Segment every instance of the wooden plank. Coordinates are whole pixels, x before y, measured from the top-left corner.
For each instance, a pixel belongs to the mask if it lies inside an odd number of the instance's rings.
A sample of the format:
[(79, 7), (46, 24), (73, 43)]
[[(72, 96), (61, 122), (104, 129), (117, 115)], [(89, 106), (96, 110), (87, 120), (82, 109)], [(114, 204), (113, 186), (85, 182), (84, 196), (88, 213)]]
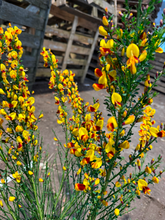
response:
[(53, 50), (60, 51), (64, 52), (66, 50), (67, 44), (59, 42), (56, 42), (48, 40), (45, 39), (43, 45), (46, 49), (49, 49)]
[(50, 14), (54, 15), (54, 16), (62, 19), (63, 20), (69, 21), (73, 22), (74, 18), (74, 15), (71, 14), (63, 10), (52, 4), (50, 10)]
[(65, 70), (67, 65), (67, 61), (69, 57), (70, 52), (72, 43), (73, 41), (73, 37), (75, 33), (78, 22), (78, 18), (79, 17), (75, 16), (74, 20), (70, 34), (69, 39), (66, 50), (62, 66), (62, 70)]
[[(62, 18), (60, 19), (64, 20), (73, 22), (74, 18), (74, 15), (67, 12), (59, 8), (52, 4), (51, 6), (50, 13), (51, 14), (58, 18)], [(93, 23), (85, 19), (80, 17), (78, 20), (78, 26), (81, 26), (90, 30), (95, 31), (97, 30), (98, 26), (98, 24), (97, 23)]]
[(94, 40), (92, 45), (90, 51), (88, 58), (87, 63), (84, 70), (83, 74), (81, 78), (81, 83), (83, 83), (87, 73), (91, 60), (95, 47), (99, 34), (99, 28), (95, 34)]
[(104, 9), (107, 7), (108, 8), (108, 12), (112, 14), (114, 14), (114, 12), (115, 10), (113, 5), (111, 5), (107, 2), (103, 0), (99, 1), (101, 0), (88, 0), (88, 3), (93, 4), (91, 5), (99, 6)]
[[(57, 36), (61, 38), (66, 38), (68, 39), (70, 35), (70, 32), (68, 31), (57, 28), (52, 27), (48, 26), (47, 25), (45, 32), (46, 33), (48, 34), (49, 33), (53, 35)], [(81, 42), (84, 43), (92, 44), (93, 40), (93, 38), (89, 36), (90, 37), (86, 36), (85, 36), (81, 34), (77, 34), (75, 33), (73, 37), (73, 39)]]
[(78, 26), (81, 26), (90, 30), (95, 31), (98, 29), (98, 24), (97, 23), (93, 23), (82, 18), (79, 18), (78, 21)]
[(70, 0), (68, 1), (76, 4), (82, 7), (88, 8), (87, 7), (91, 9), (92, 9), (92, 6), (87, 2), (83, 0)]
[[(43, 46), (47, 49), (49, 49), (63, 52), (66, 51), (67, 45), (67, 44), (59, 42), (56, 42), (48, 40), (44, 40), (44, 42)], [(86, 48), (78, 46), (76, 46), (72, 45), (71, 48), (70, 52), (76, 53), (79, 54), (86, 55), (90, 53), (90, 48)]]
[(68, 59), (67, 62), (67, 64), (78, 65), (84, 65), (82, 66), (86, 65), (86, 62), (88, 62), (84, 59)]
[(36, 1), (32, 0), (25, 0), (31, 4), (36, 6), (42, 9), (43, 9), (47, 10), (49, 6), (49, 0), (34, 0)]
[(6, 21), (18, 23), (18, 24), (23, 25), (30, 27), (37, 28), (35, 29), (42, 30), (44, 27), (44, 19), (39, 17), (39, 16), (27, 10), (22, 8), (15, 5), (14, 6), (13, 4), (11, 8), (11, 4), (4, 1), (2, 1), (2, 5), (0, 7), (0, 19), (6, 20)]
[(24, 68), (28, 67), (27, 68), (35, 67), (36, 63), (36, 57), (34, 57), (27, 55), (23, 55), (22, 60), (22, 64), (26, 67)]
[(95, 23), (99, 25), (103, 24), (102, 23), (102, 20), (98, 18), (94, 17), (92, 17), (92, 16), (81, 11), (71, 7), (66, 4), (63, 5), (59, 8), (61, 8), (69, 13), (70, 13), (76, 16), (80, 17), (93, 23)]
[(30, 34), (25, 32), (23, 32), (19, 35), (19, 39), (21, 40), (23, 46), (25, 46), (33, 48), (38, 49), (40, 44), (40, 37), (33, 35)]

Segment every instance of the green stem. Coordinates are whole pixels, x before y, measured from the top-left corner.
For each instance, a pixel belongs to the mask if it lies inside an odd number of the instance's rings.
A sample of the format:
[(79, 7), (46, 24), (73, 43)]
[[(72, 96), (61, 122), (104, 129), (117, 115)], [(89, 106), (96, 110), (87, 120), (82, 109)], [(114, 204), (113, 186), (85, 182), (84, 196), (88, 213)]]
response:
[(42, 220), (43, 220), (43, 214), (42, 210), (40, 206), (40, 203), (39, 203), (37, 194), (35, 185), (33, 177), (32, 178), (32, 183), (34, 192), (35, 198), (37, 204), (39, 215), (39, 219)]
[(4, 201), (10, 213), (14, 220), (17, 220), (17, 218), (12, 210), (11, 206), (9, 205), (8, 201), (5, 196), (3, 192), (1, 190), (1, 194)]

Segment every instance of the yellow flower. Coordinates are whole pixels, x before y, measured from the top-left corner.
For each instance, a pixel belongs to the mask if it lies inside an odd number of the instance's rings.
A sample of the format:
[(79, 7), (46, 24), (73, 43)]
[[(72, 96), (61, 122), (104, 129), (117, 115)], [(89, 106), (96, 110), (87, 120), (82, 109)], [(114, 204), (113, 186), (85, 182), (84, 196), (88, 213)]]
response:
[(149, 174), (153, 173), (152, 172), (152, 171), (148, 166), (145, 168), (145, 172), (147, 172)]
[(3, 207), (3, 203), (1, 199), (0, 202), (0, 206)]
[(5, 95), (7, 94), (0, 88), (0, 94)]
[(108, 26), (108, 21), (106, 17), (104, 16), (103, 15), (102, 22), (105, 26)]
[(39, 182), (43, 182), (45, 181), (41, 178), (39, 178)]
[(117, 181), (115, 184), (116, 187), (121, 187), (121, 184)]
[(99, 29), (99, 33), (104, 36), (107, 36), (108, 34), (106, 30), (105, 30), (103, 26), (100, 26)]
[[(127, 61), (127, 68), (129, 68), (131, 73), (134, 74), (137, 72), (135, 64), (139, 62), (139, 61), (141, 62), (145, 59), (147, 55), (147, 51), (145, 49), (140, 56), (140, 58), (139, 55), (139, 49), (137, 45), (132, 43), (133, 44), (131, 44), (127, 47), (126, 54), (129, 59)], [(139, 57), (139, 59), (137, 58)]]
[(113, 132), (115, 129), (115, 127), (116, 129), (118, 125), (115, 117), (113, 115), (112, 117), (108, 119), (107, 126), (107, 128), (108, 130)]
[(128, 149), (130, 146), (129, 142), (126, 140), (120, 144), (119, 147), (123, 149)]
[(132, 124), (134, 122), (135, 118), (135, 116), (134, 115), (130, 115), (122, 124), (123, 125)]
[(158, 48), (154, 51), (158, 53), (163, 53), (163, 49), (159, 47), (160, 48)]
[(85, 143), (88, 139), (88, 131), (83, 127), (82, 126), (79, 130), (79, 137), (81, 141), (82, 139)]
[(159, 180), (155, 175), (152, 179), (153, 182), (157, 184), (159, 183)]
[(104, 206), (108, 206), (108, 202), (104, 200), (101, 201)]
[(5, 180), (3, 179), (1, 179), (1, 183), (4, 184), (5, 184)]
[(33, 175), (33, 172), (32, 171), (28, 171), (29, 176), (30, 175)]
[(101, 167), (102, 165), (102, 159), (100, 158), (95, 158), (96, 162), (92, 162), (91, 165), (92, 168), (97, 169)]
[(17, 183), (20, 183), (21, 181), (21, 176), (18, 172), (17, 170), (13, 175), (12, 173), (13, 178), (16, 179)]
[(9, 199), (9, 201), (13, 202), (15, 199), (15, 197), (14, 196), (10, 196)]
[(146, 195), (146, 193), (150, 194), (150, 190), (151, 192), (150, 188), (146, 187), (148, 186), (148, 184), (145, 180), (141, 179), (139, 179), (138, 182), (138, 188), (139, 190), (144, 192)]
[(119, 96), (121, 95), (115, 92), (114, 91), (111, 97), (112, 103), (116, 106), (121, 106), (122, 98), (123, 97)]
[(116, 208), (114, 211), (114, 213), (117, 217), (120, 213), (120, 210)]
[(43, 118), (44, 115), (42, 113), (39, 117), (39, 119)]
[(19, 161), (18, 161), (15, 163), (19, 166), (21, 166), (23, 164)]

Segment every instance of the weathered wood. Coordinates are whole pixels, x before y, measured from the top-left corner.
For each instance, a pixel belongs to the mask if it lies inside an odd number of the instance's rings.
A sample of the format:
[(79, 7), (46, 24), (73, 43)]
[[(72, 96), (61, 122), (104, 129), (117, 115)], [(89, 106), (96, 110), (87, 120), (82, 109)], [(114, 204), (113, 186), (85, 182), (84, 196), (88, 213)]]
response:
[(11, 4), (4, 1), (2, 1), (2, 5), (0, 7), (0, 19), (6, 20), (12, 22), (18, 23), (18, 24), (27, 26), (35, 28), (39, 30), (42, 30), (44, 27), (44, 19), (39, 17), (39, 16), (27, 10), (22, 8), (15, 5), (12, 5), (12, 8), (11, 5)]
[(95, 46), (99, 35), (99, 28), (95, 34), (94, 40), (92, 45), (90, 51), (88, 58), (87, 63), (84, 70), (81, 80), (82, 84), (83, 83), (87, 73), (91, 60)]
[(78, 65), (84, 65), (82, 66), (86, 65), (86, 62), (88, 62), (84, 59), (68, 59), (67, 62), (67, 64)]
[[(59, 8), (54, 5), (51, 5), (50, 14), (54, 15), (54, 16), (63, 20), (69, 21), (73, 22), (74, 18), (74, 15), (67, 12)], [(98, 27), (98, 24), (97, 23), (93, 23), (85, 19), (80, 17), (78, 20), (78, 26), (81, 26), (90, 30), (96, 31)]]
[(25, 0), (31, 4), (36, 6), (42, 9), (46, 9), (45, 10), (49, 8), (49, 0), (34, 0), (36, 1), (32, 0)]
[(51, 14), (57, 17), (62, 19), (63, 20), (69, 21), (73, 22), (74, 18), (74, 15), (71, 14), (63, 10), (52, 4), (50, 10), (50, 14)]
[(79, 18), (78, 22), (78, 26), (81, 26), (88, 29), (92, 31), (96, 31), (98, 27), (98, 24), (97, 23), (93, 23), (86, 20), (82, 18)]
[(22, 32), (20, 36), (19, 34), (19, 38), (21, 41), (23, 46), (25, 46), (33, 48), (38, 49), (40, 44), (40, 37), (38, 36), (32, 35), (28, 33), (24, 32)]
[(22, 63), (26, 69), (27, 68), (35, 67), (36, 63), (36, 57), (29, 56), (27, 55), (23, 55), (22, 59)]
[[(61, 38), (66, 38), (68, 39), (70, 35), (70, 32), (68, 31), (57, 28), (52, 28), (54, 27), (47, 26), (45, 32), (46, 33), (48, 34), (49, 33), (53, 35), (57, 36)], [(73, 39), (81, 42), (84, 43), (92, 44), (93, 40), (93, 38), (91, 37), (85, 36), (81, 34), (77, 34), (75, 33), (73, 37)]]
[(99, 25), (103, 24), (102, 23), (101, 19), (94, 17), (93, 17), (90, 15), (80, 11), (80, 10), (75, 9), (77, 8), (73, 8), (69, 6), (66, 4), (65, 4), (61, 6), (61, 8), (69, 13), (70, 13), (84, 19), (93, 23), (95, 23)]
[(74, 38), (73, 37), (76, 31), (76, 29), (78, 22), (78, 18), (79, 17), (75, 16), (74, 20), (70, 34), (69, 39), (66, 50), (63, 63), (62, 66), (62, 70), (66, 69), (67, 64), (67, 60), (69, 57), (69, 55), (71, 48), (72, 43)]
[(27, 10), (34, 13), (38, 13), (40, 10), (40, 8), (32, 5), (28, 5), (26, 8), (26, 10)]
[(48, 40), (45, 39), (43, 45), (46, 49), (50, 49), (49, 48), (52, 50), (65, 52), (64, 51), (66, 50), (67, 44), (59, 42), (56, 42)]
[(92, 4), (98, 7), (99, 6), (104, 9), (107, 7), (109, 13), (114, 14), (114, 11), (115, 9), (113, 5), (111, 5), (105, 1), (103, 0), (99, 1), (101, 0), (88, 0), (88, 3), (91, 4)]
[[(60, 51), (62, 52), (66, 51), (67, 45), (68, 44), (57, 42), (56, 42), (48, 40), (44, 40), (44, 42), (43, 46), (48, 49), (50, 48), (52, 50)], [(90, 53), (90, 48), (85, 48), (80, 46), (76, 46), (72, 45), (71, 48), (70, 52), (76, 53), (79, 54), (86, 55)]]

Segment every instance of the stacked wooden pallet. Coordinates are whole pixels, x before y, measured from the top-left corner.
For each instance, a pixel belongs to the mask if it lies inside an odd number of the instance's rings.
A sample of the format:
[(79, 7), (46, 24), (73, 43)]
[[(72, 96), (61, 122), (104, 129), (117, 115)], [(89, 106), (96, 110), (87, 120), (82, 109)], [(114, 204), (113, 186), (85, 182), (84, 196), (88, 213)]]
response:
[[(83, 82), (85, 78), (89, 68), (91, 64), (91, 59), (95, 58), (95, 62), (93, 65), (93, 71), (97, 62), (97, 55), (93, 55), (95, 48), (98, 44), (98, 39), (99, 33), (98, 28), (102, 23), (102, 17), (105, 9), (100, 8), (96, 5), (92, 5), (87, 2), (83, 0), (74, 0), (66, 1), (62, 0), (58, 1), (57, 0), (52, 3), (50, 11), (50, 15), (47, 27), (46, 26), (44, 45), (47, 49), (50, 48), (56, 56), (59, 61), (60, 66), (62, 70), (66, 69), (71, 69), (77, 76), (81, 78), (81, 82)], [(50, 70), (45, 70), (40, 66), (37, 72), (37, 76), (47, 75), (50, 76)], [(114, 6), (108, 5), (111, 12), (114, 10)]]
[(24, 50), (24, 54), (22, 58), (25, 68), (28, 68), (28, 73), (27, 71), (29, 82), (29, 88), (31, 88), (35, 80), (35, 75), (37, 68), (38, 60), (42, 43), (43, 43), (45, 27), (47, 22), (47, 18), (49, 13), (50, 5), (50, 0), (2, 0), (0, 6), (0, 25), (4, 27), (2, 28), (7, 28), (9, 22), (13, 25), (15, 25), (22, 29), (22, 33), (19, 37), (22, 42), (22, 43)]

